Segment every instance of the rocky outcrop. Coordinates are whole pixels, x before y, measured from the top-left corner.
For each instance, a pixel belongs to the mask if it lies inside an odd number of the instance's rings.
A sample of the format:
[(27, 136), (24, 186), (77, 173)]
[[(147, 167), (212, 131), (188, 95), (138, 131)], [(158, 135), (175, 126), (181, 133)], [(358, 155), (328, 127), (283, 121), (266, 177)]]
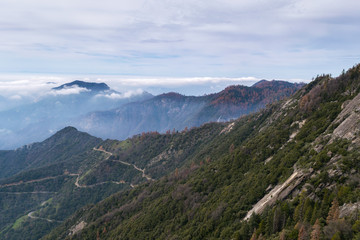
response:
[(350, 140), (351, 140), (355, 139), (358, 134), (360, 133), (360, 94), (358, 94), (354, 99), (349, 102), (345, 104), (343, 104), (343, 109), (336, 119), (335, 119), (334, 123), (339, 125), (334, 131), (332, 135), (331, 141), (332, 141), (337, 138), (344, 138)]
[(339, 216), (341, 218), (348, 216), (349, 216), (353, 213), (355, 213), (355, 212), (360, 210), (360, 202), (355, 202), (357, 203), (352, 203), (344, 204), (344, 205), (340, 207), (340, 211)]
[(262, 213), (267, 206), (270, 206), (276, 203), (276, 201), (285, 199), (304, 179), (307, 176), (301, 170), (297, 170), (295, 169), (294, 173), (283, 183), (276, 186), (258, 202), (254, 205), (252, 209), (248, 212), (244, 220), (248, 220), (251, 216), (253, 213), (258, 214)]
[(232, 122), (226, 126), (220, 133), (219, 135), (224, 134), (226, 134), (230, 132), (233, 128), (235, 124), (235, 122)]
[(80, 222), (76, 225), (71, 228), (69, 234), (69, 236), (71, 236), (81, 231), (87, 224), (86, 222), (82, 221)]

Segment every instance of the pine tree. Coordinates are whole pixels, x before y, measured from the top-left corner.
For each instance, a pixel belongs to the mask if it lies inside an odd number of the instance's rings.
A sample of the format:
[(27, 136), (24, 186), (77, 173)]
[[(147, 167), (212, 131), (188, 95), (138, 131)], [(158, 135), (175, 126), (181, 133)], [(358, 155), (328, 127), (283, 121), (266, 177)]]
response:
[(276, 208), (274, 212), (273, 221), (273, 228), (272, 226), (273, 232), (279, 232), (277, 231), (281, 230), (281, 210), (280, 208)]
[(314, 208), (313, 209), (311, 218), (310, 222), (312, 223), (316, 223), (314, 222), (317, 220), (319, 213), (318, 215), (319, 210), (319, 206), (320, 207), (318, 202), (315, 202)]
[(295, 209), (294, 214), (294, 221), (298, 222), (299, 221), (303, 221), (304, 217), (303, 218), (304, 214), (305, 197), (303, 193), (301, 193), (300, 198), (300, 199), (299, 203)]
[(336, 198), (332, 201), (332, 205), (330, 209), (326, 220), (327, 224), (328, 224), (332, 221), (338, 220), (339, 218), (339, 204)]
[(314, 230), (311, 233), (311, 240), (320, 240), (321, 232), (321, 228), (320, 223), (318, 218), (312, 228)]
[(250, 240), (257, 240), (256, 228), (255, 230), (254, 228), (254, 231), (252, 235)]
[(301, 228), (300, 228), (298, 236), (298, 240), (307, 240), (308, 238), (308, 234), (305, 227), (305, 224), (301, 224)]

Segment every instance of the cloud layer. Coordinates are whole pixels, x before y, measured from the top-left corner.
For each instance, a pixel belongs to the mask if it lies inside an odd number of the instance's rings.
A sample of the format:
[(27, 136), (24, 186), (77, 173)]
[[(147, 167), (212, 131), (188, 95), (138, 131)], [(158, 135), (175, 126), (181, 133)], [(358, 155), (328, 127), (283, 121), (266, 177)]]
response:
[[(112, 89), (121, 93), (107, 93), (101, 96), (114, 99), (126, 98), (134, 95), (141, 94), (144, 90), (154, 94), (159, 94), (168, 91), (177, 91), (183, 94), (187, 94), (191, 93), (191, 88), (203, 87), (203, 91), (194, 92), (195, 96), (211, 92), (222, 90), (225, 86), (237, 84), (250, 85), (260, 80), (254, 77), (232, 78), (198, 77), (186, 78), (164, 77), (131, 77), (111, 75), (95, 76), (82, 77), (78, 75), (63, 75), (59, 76), (43, 75), (0, 75), (0, 98), (4, 97), (11, 100), (18, 100), (31, 98), (36, 100), (44, 96), (53, 95), (62, 95), (77, 94), (89, 90), (76, 86), (70, 87), (60, 90), (52, 90), (52, 88), (77, 80), (100, 83), (104, 82), (109, 85)], [(296, 79), (288, 81), (297, 82), (302, 81)]]
[(49, 94), (54, 96), (63, 95), (68, 95), (79, 94), (83, 92), (87, 92), (91, 91), (85, 88), (80, 87), (76, 85), (73, 86), (69, 87), (64, 87), (63, 89), (57, 90), (51, 90), (49, 93)]
[(52, 1), (40, 0), (22, 1), (3, 0), (0, 4), (0, 64), (2, 72), (14, 73), (27, 72), (34, 73), (103, 74), (184, 77), (203, 76), (226, 77), (254, 76), (258, 78), (298, 78), (309, 79), (318, 73), (327, 72), (338, 74), (343, 68), (347, 68), (359, 61), (360, 51), (359, 43), (360, 31), (360, 2), (351, 0), (316, 1), (306, 0), (276, 0), (272, 1), (258, 0), (235, 1), (231, 0), (186, 0), (180, 1), (166, 0), (162, 1), (148, 0), (120, 1), (110, 0), (96, 1), (74, 0)]

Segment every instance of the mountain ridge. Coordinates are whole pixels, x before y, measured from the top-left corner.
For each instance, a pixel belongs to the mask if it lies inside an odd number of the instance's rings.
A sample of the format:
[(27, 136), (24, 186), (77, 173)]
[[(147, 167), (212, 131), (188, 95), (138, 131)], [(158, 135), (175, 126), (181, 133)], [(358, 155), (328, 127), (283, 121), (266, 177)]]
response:
[(84, 88), (91, 91), (98, 92), (105, 91), (109, 91), (110, 89), (110, 87), (105, 83), (88, 82), (77, 80), (74, 81), (69, 83), (66, 83), (57, 87), (51, 88), (54, 90), (60, 90), (76, 86), (82, 88)]
[(170, 129), (182, 130), (186, 127), (195, 127), (207, 122), (235, 119), (241, 116), (258, 110), (266, 106), (266, 104), (273, 102), (291, 95), (303, 85), (299, 84), (294, 84), (281, 81), (271, 81), (268, 85), (260, 88), (238, 85), (230, 86), (226, 88), (218, 93), (201, 96), (185, 96), (175, 92), (165, 93), (143, 101), (130, 103), (113, 110), (94, 112), (84, 116), (72, 124), (77, 127), (96, 136), (104, 138), (125, 139), (141, 132), (156, 131), (163, 133)]
[[(0, 150), (0, 161), (2, 168), (0, 171), (0, 179), (13, 176), (15, 174), (26, 169), (36, 168), (37, 166), (46, 164), (60, 160), (65, 160), (70, 156), (83, 151), (96, 143), (102, 141), (99, 138), (93, 137), (86, 133), (80, 132), (74, 127), (66, 127), (41, 143), (39, 142), (26, 145), (13, 151), (6, 151)], [(70, 142), (70, 147), (65, 149), (64, 149)], [(11, 159), (15, 160), (13, 162), (9, 161)], [(13, 171), (9, 171), (9, 169), (14, 169)], [(8, 174), (4, 175), (5, 171)]]

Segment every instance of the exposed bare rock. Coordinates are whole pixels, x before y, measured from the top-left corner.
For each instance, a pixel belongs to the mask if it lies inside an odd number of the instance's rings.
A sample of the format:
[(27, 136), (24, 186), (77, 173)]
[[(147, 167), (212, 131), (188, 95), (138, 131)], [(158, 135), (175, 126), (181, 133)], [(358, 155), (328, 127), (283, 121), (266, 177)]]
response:
[(253, 206), (253, 208), (249, 211), (244, 219), (244, 220), (248, 220), (251, 216), (253, 213), (258, 214), (262, 213), (266, 206), (270, 206), (274, 204), (277, 200), (281, 200), (286, 198), (298, 185), (302, 182), (306, 175), (300, 170), (295, 169), (294, 173), (283, 183), (276, 186), (257, 203)]
[(76, 225), (71, 228), (70, 231), (69, 236), (70, 234), (70, 236), (75, 234), (81, 231), (87, 224), (86, 222), (82, 221), (80, 222)]
[(286, 115), (286, 110), (295, 106), (296, 106), (298, 100), (297, 100), (293, 98), (292, 99), (288, 99), (283, 105), (282, 103), (282, 107), (272, 114), (266, 121), (265, 125), (260, 128), (259, 131), (260, 132), (264, 131), (267, 127), (269, 125), (281, 118), (285, 116), (283, 115)]
[(329, 169), (327, 172), (329, 177), (331, 178), (335, 177), (340, 176), (344, 173), (339, 169)]
[(266, 164), (272, 160), (273, 156), (271, 156), (265, 160), (265, 164)]
[(226, 134), (230, 132), (233, 128), (235, 124), (235, 122), (233, 122), (231, 123), (222, 130), (219, 135), (222, 134)]
[(289, 99), (282, 105), (281, 109), (283, 110), (288, 109), (293, 105), (294, 105), (298, 102), (297, 101), (295, 98), (291, 98)]
[(322, 150), (324, 146), (320, 144), (318, 146), (317, 144), (314, 148), (314, 150), (318, 153)]
[(270, 184), (265, 191), (267, 192), (271, 190), (273, 187), (273, 186), (274, 185)]
[(286, 142), (289, 142), (293, 140), (300, 131), (300, 130), (304, 125), (306, 123), (306, 119), (302, 120), (304, 121), (297, 121), (293, 122), (291, 126), (298, 124), (298, 129), (293, 132), (289, 137), (289, 140)]
[(336, 163), (342, 158), (341, 155), (336, 155), (332, 157), (326, 165), (326, 166), (330, 166), (335, 164)]
[(340, 125), (334, 130), (333, 135), (331, 139), (331, 143), (335, 138), (344, 138), (350, 140), (355, 139), (356, 135), (360, 133), (360, 94), (358, 94), (355, 98), (348, 103), (344, 105), (344, 108), (335, 120), (334, 123), (336, 124), (340, 123)]
[(344, 104), (341, 105), (341, 109), (344, 109), (351, 101), (352, 100), (348, 100), (342, 103)]
[(339, 208), (341, 209), (340, 210), (339, 217), (342, 218), (350, 215), (356, 211), (360, 210), (360, 202), (355, 202), (357, 203), (351, 203), (345, 204)]

